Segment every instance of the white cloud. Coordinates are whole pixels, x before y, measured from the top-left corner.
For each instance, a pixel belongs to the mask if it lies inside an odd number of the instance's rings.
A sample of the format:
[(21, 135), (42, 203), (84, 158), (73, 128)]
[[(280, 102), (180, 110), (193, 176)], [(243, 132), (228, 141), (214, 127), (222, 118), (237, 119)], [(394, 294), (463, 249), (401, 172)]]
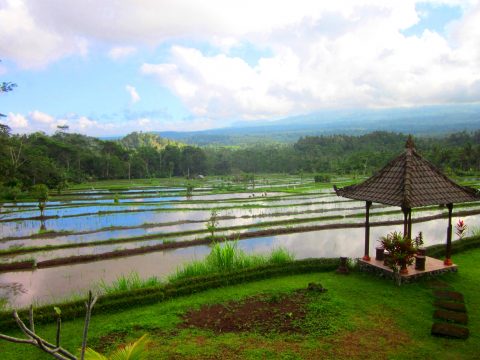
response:
[(215, 125), (214, 119), (202, 118), (183, 120), (174, 120), (154, 119), (146, 117), (141, 117), (137, 119), (116, 121), (103, 121), (76, 114), (69, 114), (63, 117), (56, 117), (37, 110), (26, 115), (15, 113), (9, 113), (4, 121), (12, 130), (13, 133), (26, 133), (43, 132), (48, 134), (52, 134), (58, 130), (57, 126), (69, 125), (68, 131), (72, 133), (80, 133), (96, 137), (103, 136), (127, 134), (140, 129), (143, 131), (169, 131), (178, 130), (179, 128), (192, 131), (208, 129)]
[(155, 76), (161, 83), (175, 93), (196, 116), (208, 116), (215, 119), (230, 118), (254, 119), (288, 115), (335, 107), (382, 107), (405, 106), (458, 102), (480, 102), (480, 5), (476, 6), (455, 29), (458, 39), (455, 44), (438, 34), (427, 30), (420, 36), (405, 37), (401, 32), (419, 20), (413, 2), (403, 2), (351, 7), (333, 8), (314, 19), (315, 13), (268, 35), (266, 39), (272, 48), (272, 56), (260, 58), (256, 64), (252, 65), (241, 59), (227, 54), (208, 55), (195, 48), (172, 46), (170, 61), (158, 64), (144, 64), (141, 68), (142, 73)]
[(126, 85), (125, 90), (129, 93), (131, 100), (132, 103), (136, 103), (137, 102), (141, 99), (137, 91), (136, 92), (136, 88), (130, 85)]
[[(428, 30), (418, 36), (404, 36), (401, 31), (418, 23), (425, 14), (418, 13), (415, 6), (420, 1), (410, 0), (387, 1), (381, 0), (296, 1), (282, 0), (179, 0), (170, 2), (151, 0), (143, 0), (141, 6), (133, 0), (77, 1), (53, 0), (0, 0), (0, 54), (24, 67), (41, 67), (66, 56), (87, 54), (90, 49), (99, 49), (115, 60), (141, 54), (142, 47), (158, 52), (165, 59), (163, 49), (155, 48), (164, 41), (171, 43), (169, 58), (157, 63), (151, 60), (141, 66), (142, 74), (154, 77), (179, 98), (199, 121), (195, 126), (203, 126), (212, 120), (216, 124), (223, 119), (252, 119), (277, 117), (335, 107), (382, 107), (480, 101), (480, 2), (476, 0), (438, 0), (427, 1), (435, 5), (448, 4), (462, 7), (465, 16), (449, 25), (444, 36)], [(115, 124), (77, 118), (72, 126), (81, 130), (114, 128), (125, 129), (147, 119), (142, 117), (135, 123), (126, 122)], [(182, 122), (162, 122), (149, 118), (148, 127), (178, 125)], [(133, 104), (141, 99), (133, 86), (126, 85)], [(251, 59), (237, 50), (250, 46), (257, 58)], [(268, 55), (258, 58), (255, 49), (267, 49)], [(28, 120), (40, 126), (40, 120), (35, 120), (32, 114)]]
[[(237, 43), (243, 38), (255, 39), (256, 41), (267, 40), (271, 33), (300, 23), (305, 19), (317, 20), (325, 14), (336, 12), (346, 15), (350, 14), (358, 4), (355, 0), (328, 2), (305, 0), (298, 0), (293, 3), (287, 0), (209, 0), (205, 1), (185, 0), (169, 1), (143, 0), (141, 4), (131, 0), (80, 1), (52, 0), (0, 0), (2, 6), (0, 12), (0, 51), (3, 56), (13, 60), (24, 67), (30, 68), (41, 67), (60, 58), (74, 54), (85, 55), (90, 46), (113, 46), (109, 53), (111, 57), (116, 58), (132, 54), (137, 46), (156, 46), (164, 41), (182, 38), (193, 38), (211, 42), (225, 50)], [(413, 24), (417, 19), (411, 0), (395, 2), (396, 11), (409, 20), (402, 24), (406, 26)], [(361, 1), (366, 6), (388, 7), (383, 0)], [(131, 44), (132, 47), (118, 47), (117, 44)]]
[(83, 116), (78, 119), (77, 124), (78, 128), (79, 128), (84, 131), (91, 128), (100, 126), (99, 125), (97, 121), (91, 120), (88, 118), (84, 116)]
[(49, 28), (49, 26), (42, 26), (38, 24), (31, 9), (26, 2), (19, 0), (3, 0), (0, 4), (0, 25), (0, 52), (3, 58), (8, 58), (18, 63), (21, 67), (28, 68), (41, 68), (53, 61), (74, 53), (85, 55), (87, 49), (87, 45), (84, 39), (73, 34), (67, 37)]
[(34, 121), (39, 122), (45, 124), (51, 124), (55, 121), (54, 117), (45, 113), (36, 110), (29, 114), (29, 117)]
[(137, 122), (139, 126), (143, 127), (147, 126), (151, 124), (151, 120), (147, 118), (140, 118), (142, 119), (138, 119)]
[(20, 114), (8, 113), (6, 120), (6, 124), (14, 131), (18, 131), (18, 130), (22, 131), (22, 132), (28, 128), (29, 124), (25, 116), (24, 116)]
[(111, 59), (116, 60), (122, 59), (130, 56), (136, 53), (137, 49), (134, 47), (113, 47), (108, 53), (108, 55)]

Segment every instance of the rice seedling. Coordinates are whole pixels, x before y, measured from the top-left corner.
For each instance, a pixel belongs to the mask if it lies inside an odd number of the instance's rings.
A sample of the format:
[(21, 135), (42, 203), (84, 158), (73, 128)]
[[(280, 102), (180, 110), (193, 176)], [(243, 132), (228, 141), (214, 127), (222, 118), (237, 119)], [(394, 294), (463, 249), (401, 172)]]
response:
[(137, 272), (132, 272), (127, 275), (122, 275), (117, 278), (112, 284), (108, 284), (103, 280), (99, 281), (98, 287), (101, 291), (107, 294), (123, 291), (126, 291), (143, 288), (157, 286), (162, 284), (161, 280), (155, 276), (150, 277), (146, 279), (142, 279)]
[(282, 264), (293, 261), (295, 257), (293, 253), (284, 248), (278, 247), (279, 248), (275, 248), (271, 251), (269, 259), (269, 263), (274, 264)]
[(214, 243), (210, 253), (203, 261), (195, 261), (178, 268), (175, 274), (169, 277), (169, 282), (174, 282), (178, 280), (193, 277), (202, 276), (215, 273), (226, 273), (248, 268), (252, 268), (258, 266), (272, 264), (283, 264), (294, 260), (294, 255), (288, 251), (282, 248), (273, 249), (271, 253), (267, 256), (254, 254), (246, 254), (243, 250), (239, 249), (237, 241), (226, 242), (222, 245), (218, 243)]
[(470, 237), (479, 237), (480, 235), (480, 226), (473, 226), (471, 227), (470, 227), (468, 232)]
[(0, 311), (4, 311), (8, 309), (7, 308), (8, 300), (5, 298), (1, 297), (0, 300)]

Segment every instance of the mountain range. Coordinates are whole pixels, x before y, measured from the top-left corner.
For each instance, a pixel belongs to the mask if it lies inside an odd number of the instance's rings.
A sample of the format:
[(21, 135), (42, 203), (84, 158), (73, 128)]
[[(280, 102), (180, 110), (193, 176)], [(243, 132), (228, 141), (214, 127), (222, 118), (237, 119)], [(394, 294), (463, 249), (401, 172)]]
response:
[(271, 142), (289, 143), (297, 141), (300, 137), (320, 135), (339, 134), (359, 135), (375, 131), (385, 131), (407, 133), (419, 136), (439, 136), (454, 132), (480, 130), (480, 104), (470, 104), (466, 105), (451, 105), (380, 109), (358, 109), (326, 110), (304, 115), (294, 116), (272, 121), (238, 122), (229, 127), (199, 131), (183, 132), (155, 132), (162, 137), (185, 143), (199, 145), (237, 145)]

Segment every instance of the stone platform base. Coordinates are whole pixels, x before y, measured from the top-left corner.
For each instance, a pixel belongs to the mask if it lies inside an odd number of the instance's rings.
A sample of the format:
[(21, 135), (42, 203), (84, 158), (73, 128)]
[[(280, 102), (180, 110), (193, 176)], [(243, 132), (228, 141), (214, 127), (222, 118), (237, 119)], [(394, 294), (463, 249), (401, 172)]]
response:
[[(402, 283), (414, 281), (420, 278), (429, 277), (433, 277), (446, 272), (457, 272), (457, 265), (453, 264), (449, 266), (444, 265), (444, 261), (433, 258), (427, 256), (425, 260), (425, 270), (416, 270), (414, 264), (409, 266), (408, 267), (408, 274), (400, 274)], [(389, 278), (393, 279), (394, 275), (393, 270), (383, 264), (383, 261), (373, 259), (369, 262), (359, 258), (358, 263), (360, 271), (373, 273), (381, 277)]]

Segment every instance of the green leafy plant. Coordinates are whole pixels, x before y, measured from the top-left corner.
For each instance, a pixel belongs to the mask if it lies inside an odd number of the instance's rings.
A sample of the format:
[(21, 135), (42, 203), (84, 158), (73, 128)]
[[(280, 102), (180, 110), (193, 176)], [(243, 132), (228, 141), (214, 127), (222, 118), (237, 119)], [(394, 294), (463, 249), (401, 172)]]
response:
[(187, 198), (191, 198), (193, 194), (194, 188), (194, 187), (192, 183), (188, 182), (186, 186), (186, 196)]
[(90, 348), (87, 348), (85, 354), (85, 360), (142, 360), (147, 358), (147, 355), (145, 351), (146, 346), (149, 342), (147, 334), (143, 335), (143, 336), (133, 343), (129, 344), (122, 348), (120, 348), (115, 351), (108, 357), (101, 354)]
[(205, 225), (207, 229), (210, 233), (210, 236), (212, 240), (215, 238), (215, 232), (219, 224), (218, 217), (218, 211), (215, 209), (214, 208), (211, 212), (209, 220), (207, 221)]
[(394, 231), (388, 234), (380, 239), (380, 241), (383, 247), (389, 253), (387, 260), (388, 265), (394, 272), (396, 275), (398, 272), (403, 273), (408, 272), (407, 266), (412, 264), (414, 260), (414, 257), (417, 251), (417, 247), (414, 241), (408, 237), (404, 237), (402, 233)]
[(44, 184), (38, 184), (33, 186), (30, 192), (31, 192), (32, 197), (36, 198), (38, 202), (38, 206), (41, 214), (41, 217), (44, 217), (44, 210), (49, 197), (49, 191), (48, 187)]
[(314, 182), (317, 183), (330, 183), (331, 181), (331, 176), (327, 174), (316, 174), (314, 177)]
[(419, 232), (417, 236), (413, 239), (414, 243), (414, 244), (417, 249), (422, 247), (424, 245), (423, 234), (422, 232)]
[(465, 235), (467, 231), (468, 227), (462, 219), (459, 219), (456, 225), (455, 226), (455, 232), (459, 239), (462, 240)]

